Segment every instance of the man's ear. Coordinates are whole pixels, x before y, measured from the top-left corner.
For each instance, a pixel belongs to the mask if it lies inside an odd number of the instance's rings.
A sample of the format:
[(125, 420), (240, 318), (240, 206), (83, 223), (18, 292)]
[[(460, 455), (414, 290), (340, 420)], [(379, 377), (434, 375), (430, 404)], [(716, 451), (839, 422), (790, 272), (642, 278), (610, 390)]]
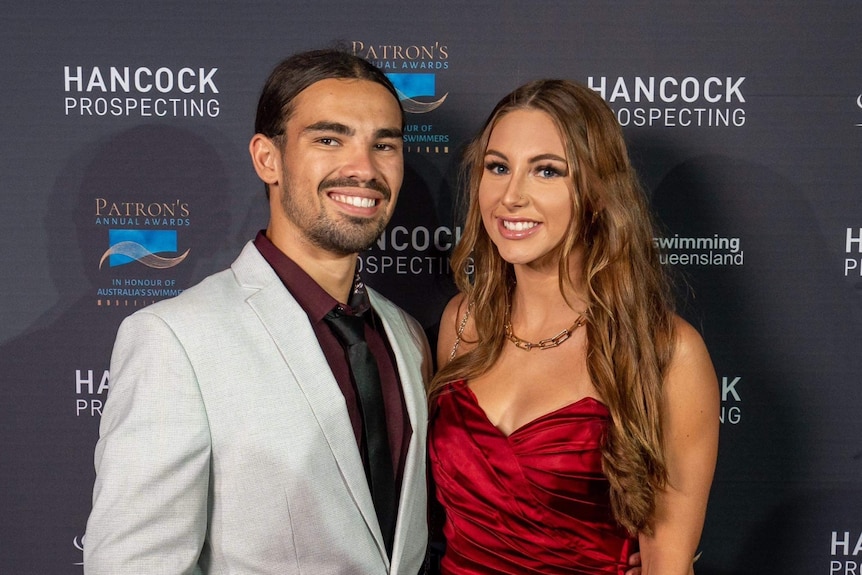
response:
[(257, 174), (262, 181), (268, 185), (274, 185), (279, 183), (281, 179), (281, 171), (280, 150), (270, 138), (258, 133), (253, 136), (249, 144), (249, 150), (254, 168)]

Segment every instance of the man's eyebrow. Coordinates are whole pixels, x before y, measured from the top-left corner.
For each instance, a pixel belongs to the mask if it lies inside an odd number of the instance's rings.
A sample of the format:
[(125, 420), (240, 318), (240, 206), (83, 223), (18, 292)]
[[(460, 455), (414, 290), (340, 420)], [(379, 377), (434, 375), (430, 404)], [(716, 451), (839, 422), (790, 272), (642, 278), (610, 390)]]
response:
[(346, 125), (336, 122), (323, 121), (308, 125), (302, 132), (332, 132), (341, 135), (351, 136), (355, 134), (355, 130)]
[[(346, 136), (351, 136), (355, 135), (355, 130), (347, 125), (338, 122), (320, 121), (306, 127), (303, 132), (307, 133), (314, 132), (329, 132)], [(386, 139), (390, 138), (399, 139), (403, 137), (403, 131), (399, 128), (384, 128), (378, 129), (375, 133), (376, 138), (381, 138)]]
[(392, 138), (399, 139), (403, 137), (403, 131), (399, 128), (382, 128), (376, 131), (376, 136), (379, 138)]

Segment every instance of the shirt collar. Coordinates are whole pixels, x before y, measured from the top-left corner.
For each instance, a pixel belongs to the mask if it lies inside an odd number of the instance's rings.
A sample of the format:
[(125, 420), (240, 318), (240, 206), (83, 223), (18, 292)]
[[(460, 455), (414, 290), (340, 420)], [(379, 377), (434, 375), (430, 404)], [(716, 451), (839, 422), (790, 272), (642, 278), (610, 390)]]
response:
[(370, 300), (367, 289), (358, 271), (356, 271), (354, 278), (353, 287), (350, 295), (348, 299), (348, 304), (355, 315), (364, 315), (370, 308)]
[(313, 321), (322, 321), (324, 316), (335, 307), (339, 307), (346, 312), (362, 316), (370, 307), (370, 300), (366, 286), (357, 269), (354, 276), (353, 286), (348, 299), (347, 305), (341, 304), (312, 279), (300, 266), (280, 250), (266, 237), (265, 232), (260, 230), (254, 240), (254, 245), (273, 269), (286, 288)]

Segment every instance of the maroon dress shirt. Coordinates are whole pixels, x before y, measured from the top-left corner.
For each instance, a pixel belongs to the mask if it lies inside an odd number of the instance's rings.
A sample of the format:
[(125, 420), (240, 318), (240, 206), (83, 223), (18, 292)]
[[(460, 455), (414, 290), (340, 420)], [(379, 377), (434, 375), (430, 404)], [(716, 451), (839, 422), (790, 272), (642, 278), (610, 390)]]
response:
[(356, 387), (352, 377), (346, 351), (323, 318), (337, 305), (347, 314), (364, 314), (366, 341), (377, 362), (380, 374), (388, 436), (395, 474), (396, 493), (400, 493), (405, 459), (412, 432), (394, 355), (381, 322), (372, 308), (363, 282), (357, 272), (349, 301), (346, 305), (337, 301), (320, 286), (298, 265), (276, 247), (261, 230), (254, 240), (254, 245), (279, 277), (286, 288), (306, 313), (325, 357), (344, 397), (348, 413), (364, 464), (367, 463), (363, 444), (362, 421)]

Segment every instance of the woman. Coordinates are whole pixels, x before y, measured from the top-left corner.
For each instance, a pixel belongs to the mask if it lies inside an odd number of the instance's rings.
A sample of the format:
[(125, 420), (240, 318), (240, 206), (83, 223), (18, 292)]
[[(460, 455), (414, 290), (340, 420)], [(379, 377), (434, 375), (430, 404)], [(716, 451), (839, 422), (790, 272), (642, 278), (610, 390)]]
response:
[(698, 545), (717, 454), (719, 397), (715, 373), (700, 334), (673, 312), (671, 289), (657, 258), (651, 216), (628, 157), (620, 127), (606, 103), (590, 89), (567, 81), (542, 80), (526, 84), (501, 100), (467, 153), (469, 206), (464, 234), (452, 257), (459, 293), (444, 310), (438, 342), (439, 371), (428, 390), (434, 411), (429, 438), (431, 461), (438, 497), (446, 513), (444, 533), (448, 542), (442, 565), (443, 573), (625, 573), (628, 555), (640, 548), (643, 575), (689, 574)]

